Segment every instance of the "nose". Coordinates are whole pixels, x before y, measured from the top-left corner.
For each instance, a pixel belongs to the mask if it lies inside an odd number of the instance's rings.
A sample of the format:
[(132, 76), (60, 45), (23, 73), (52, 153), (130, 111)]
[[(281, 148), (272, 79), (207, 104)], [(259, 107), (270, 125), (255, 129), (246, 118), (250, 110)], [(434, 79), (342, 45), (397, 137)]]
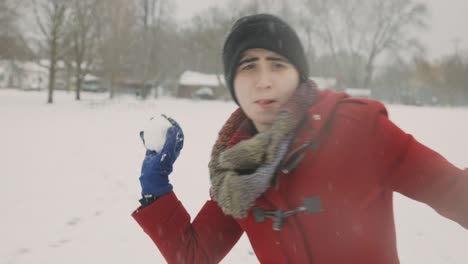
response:
[(261, 69), (258, 73), (258, 77), (256, 85), (257, 90), (258, 89), (270, 89), (272, 86), (272, 81), (270, 72), (267, 72), (269, 71), (265, 69)]

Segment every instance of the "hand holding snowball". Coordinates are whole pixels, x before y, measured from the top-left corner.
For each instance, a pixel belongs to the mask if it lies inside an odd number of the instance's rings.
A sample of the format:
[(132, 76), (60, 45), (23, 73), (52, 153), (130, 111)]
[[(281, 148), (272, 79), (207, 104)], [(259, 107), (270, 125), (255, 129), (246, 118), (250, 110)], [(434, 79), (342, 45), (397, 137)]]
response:
[(141, 133), (140, 131), (140, 136), (144, 144), (147, 151), (142, 166), (140, 180), (143, 196), (148, 195), (161, 196), (173, 190), (173, 188), (169, 181), (168, 175), (172, 172), (174, 162), (178, 157), (183, 146), (184, 142), (184, 135), (182, 129), (176, 121), (162, 114), (161, 117), (152, 117)]

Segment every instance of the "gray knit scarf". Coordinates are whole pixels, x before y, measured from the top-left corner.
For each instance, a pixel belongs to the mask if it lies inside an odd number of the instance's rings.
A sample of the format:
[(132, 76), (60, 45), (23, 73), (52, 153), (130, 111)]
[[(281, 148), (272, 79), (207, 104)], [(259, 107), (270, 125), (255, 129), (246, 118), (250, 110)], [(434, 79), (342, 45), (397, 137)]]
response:
[(249, 139), (243, 140), (228, 149), (228, 144), (233, 135), (237, 132), (243, 122), (249, 121), (240, 108), (233, 113), (220, 131), (219, 136), (212, 150), (211, 159), (209, 163), (211, 186), (210, 192), (212, 197), (219, 205), (225, 214), (240, 218), (247, 216), (248, 211), (254, 204), (256, 199), (262, 195), (269, 187), (286, 152), (297, 128), (306, 116), (307, 110), (313, 103), (318, 91), (314, 82), (308, 81), (300, 84), (284, 108), (276, 117), (270, 129), (256, 134)]

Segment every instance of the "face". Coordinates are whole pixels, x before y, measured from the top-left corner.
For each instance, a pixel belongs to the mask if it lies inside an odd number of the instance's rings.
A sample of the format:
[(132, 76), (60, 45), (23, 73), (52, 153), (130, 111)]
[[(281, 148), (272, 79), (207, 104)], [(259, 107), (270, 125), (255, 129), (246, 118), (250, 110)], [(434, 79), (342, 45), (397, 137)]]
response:
[(299, 84), (299, 74), (295, 67), (289, 63), (287, 59), (275, 52), (263, 49), (248, 49), (241, 57), (239, 61), (234, 80), (234, 88), (237, 99), (241, 107), (245, 113), (252, 121), (258, 131), (260, 132), (270, 128), (275, 117), (285, 105), (296, 89)]

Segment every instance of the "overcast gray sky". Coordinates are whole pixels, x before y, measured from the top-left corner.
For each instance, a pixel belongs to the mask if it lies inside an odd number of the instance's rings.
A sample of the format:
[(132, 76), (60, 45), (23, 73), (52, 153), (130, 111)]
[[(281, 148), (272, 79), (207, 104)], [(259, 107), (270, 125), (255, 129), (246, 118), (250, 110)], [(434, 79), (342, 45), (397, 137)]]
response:
[[(421, 39), (424, 41), (427, 48), (429, 57), (434, 58), (454, 51), (456, 41), (461, 49), (468, 50), (468, 0), (419, 0), (428, 4), (430, 12), (430, 26), (429, 30), (421, 35)], [(190, 17), (195, 13), (221, 0), (176, 0), (178, 11), (177, 18), (182, 19)], [(289, 0), (292, 4), (294, 0)]]

